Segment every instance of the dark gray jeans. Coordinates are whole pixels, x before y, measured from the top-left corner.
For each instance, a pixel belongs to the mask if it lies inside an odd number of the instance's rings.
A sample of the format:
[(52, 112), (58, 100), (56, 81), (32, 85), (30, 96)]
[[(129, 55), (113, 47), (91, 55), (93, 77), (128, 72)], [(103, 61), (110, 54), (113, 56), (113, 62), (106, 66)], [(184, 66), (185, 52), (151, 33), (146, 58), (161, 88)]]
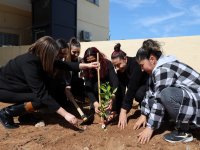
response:
[[(174, 87), (168, 87), (164, 89), (161, 92), (161, 102), (169, 116), (170, 116), (175, 122), (178, 114), (179, 114), (179, 110), (183, 99), (183, 93), (182, 89)], [(184, 123), (179, 122), (176, 124), (176, 128), (183, 130), (188, 130), (189, 126), (186, 122), (186, 124)], [(151, 108), (154, 102), (153, 100), (149, 100), (150, 106)]]
[(182, 89), (174, 87), (168, 87), (161, 91), (161, 102), (162, 104), (165, 108), (169, 115), (172, 119), (176, 120), (177, 116), (179, 113), (179, 109), (183, 99), (183, 93)]
[[(182, 102), (183, 100), (183, 93), (182, 89), (174, 87), (169, 87), (167, 88), (162, 91), (161, 92), (161, 102), (165, 108), (168, 113), (170, 117), (176, 121), (177, 115), (179, 114), (179, 110)], [(183, 123), (179, 121), (180, 122), (176, 122), (176, 127), (178, 130), (182, 130), (187, 131), (189, 128), (189, 124), (187, 123)], [(187, 94), (186, 92), (185, 94)]]

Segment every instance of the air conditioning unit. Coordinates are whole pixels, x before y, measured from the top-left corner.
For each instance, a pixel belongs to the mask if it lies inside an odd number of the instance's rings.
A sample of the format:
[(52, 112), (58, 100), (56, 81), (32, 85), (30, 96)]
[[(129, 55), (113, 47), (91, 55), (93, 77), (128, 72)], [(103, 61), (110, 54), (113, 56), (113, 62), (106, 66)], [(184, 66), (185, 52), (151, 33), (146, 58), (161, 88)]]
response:
[(81, 31), (81, 40), (86, 41), (91, 41), (92, 40), (91, 37), (91, 33), (87, 31), (83, 31), (85, 30)]

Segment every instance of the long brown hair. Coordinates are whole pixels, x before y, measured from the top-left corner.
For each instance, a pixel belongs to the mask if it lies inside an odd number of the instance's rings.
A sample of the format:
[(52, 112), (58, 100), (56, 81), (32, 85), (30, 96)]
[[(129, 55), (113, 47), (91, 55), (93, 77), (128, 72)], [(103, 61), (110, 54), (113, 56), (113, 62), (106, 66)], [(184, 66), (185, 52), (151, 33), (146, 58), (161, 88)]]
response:
[[(107, 71), (107, 64), (108, 60), (107, 60), (105, 55), (99, 51), (96, 47), (92, 47), (90, 48), (89, 48), (85, 51), (83, 59), (85, 63), (89, 63), (87, 61), (87, 57), (90, 56), (95, 56), (93, 57), (97, 58), (97, 53), (99, 53), (99, 62), (101, 66), (100, 69), (100, 78), (103, 79), (105, 78)], [(88, 72), (88, 74), (85, 70), (86, 74), (85, 73), (86, 77), (92, 77), (93, 75)]]
[(28, 51), (37, 56), (39, 56), (40, 59), (43, 67), (43, 70), (49, 73), (52, 73), (53, 71), (53, 67), (54, 61), (58, 53), (59, 48), (58, 47), (58, 46), (53, 38), (49, 36), (46, 36), (42, 37), (36, 41), (36, 42), (32, 44)]
[(68, 56), (70, 59), (70, 61), (73, 61), (74, 58), (73, 57), (71, 54), (72, 46), (74, 46), (81, 49), (81, 45), (79, 41), (76, 37), (72, 37), (69, 41), (68, 45), (69, 45), (70, 56)]

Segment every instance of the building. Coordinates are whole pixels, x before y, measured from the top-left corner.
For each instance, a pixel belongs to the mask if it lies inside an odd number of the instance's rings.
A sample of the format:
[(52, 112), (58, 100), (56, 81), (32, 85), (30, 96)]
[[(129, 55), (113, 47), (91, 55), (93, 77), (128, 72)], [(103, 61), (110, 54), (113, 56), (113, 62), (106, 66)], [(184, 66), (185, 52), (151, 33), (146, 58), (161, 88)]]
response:
[(40, 37), (44, 35), (49, 35), (55, 38), (63, 38), (67, 40), (71, 37), (75, 36), (81, 41), (103, 41), (109, 39), (109, 1), (105, 0), (54, 0), (0, 0), (0, 46), (9, 45), (26, 45), (30, 44), (34, 41)]

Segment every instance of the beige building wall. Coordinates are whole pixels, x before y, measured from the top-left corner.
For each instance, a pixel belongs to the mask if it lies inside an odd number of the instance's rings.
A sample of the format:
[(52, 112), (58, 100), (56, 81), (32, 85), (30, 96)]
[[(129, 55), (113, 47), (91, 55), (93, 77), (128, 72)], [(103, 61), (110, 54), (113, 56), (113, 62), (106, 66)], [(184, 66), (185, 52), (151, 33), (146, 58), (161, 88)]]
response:
[(31, 31), (32, 21), (31, 12), (27, 10), (24, 10), (11, 6), (1, 3), (0, 4), (0, 32), (6, 33), (10, 33), (19, 35), (19, 44), (21, 45), (26, 44), (30, 44), (31, 42)]
[(14, 58), (19, 55), (25, 53), (28, 49), (29, 46), (9, 46), (7, 47), (0, 47), (0, 66), (2, 66), (6, 64), (10, 59)]
[(91, 34), (92, 41), (104, 41), (109, 39), (109, 1), (107, 0), (99, 0), (99, 6), (92, 3), (86, 0), (77, 0), (77, 36), (80, 40), (80, 32), (83, 30), (90, 32)]
[[(179, 60), (189, 65), (195, 69), (199, 72), (200, 72), (200, 46), (199, 42), (200, 40), (200, 36), (189, 36), (185, 37), (163, 38), (154, 39), (160, 42), (161, 42), (163, 49), (164, 54), (167, 55), (172, 55), (176, 56)], [(84, 51), (88, 48), (94, 46), (96, 47), (102, 52), (110, 59), (111, 53), (113, 52), (113, 48), (116, 43), (121, 43), (121, 49), (125, 51), (126, 52), (128, 56), (135, 56), (136, 53), (139, 47), (140, 48), (142, 44), (142, 42), (147, 39), (138, 39), (134, 40), (129, 40), (111, 41), (107, 41), (87, 42), (82, 42), (81, 45), (81, 52), (80, 56), (84, 56)], [(1, 65), (5, 64), (8, 60), (14, 57), (27, 51), (28, 47), (29, 46), (20, 46), (18, 47), (4, 47), (0, 48), (0, 65)]]
[[(188, 36), (184, 37), (179, 37), (159, 38), (155, 38), (153, 39), (158, 41), (162, 44), (162, 48), (165, 55), (172, 55), (176, 56), (179, 60), (189, 65), (200, 72), (200, 36)], [(83, 42), (81, 44), (81, 56), (85, 55), (84, 54), (84, 51), (89, 47), (96, 47), (102, 52), (110, 59), (110, 57), (114, 49), (115, 44), (119, 42), (121, 45), (121, 49), (126, 52), (128, 56), (135, 56), (137, 51), (141, 46), (143, 41), (147, 39), (137, 39), (135, 40), (118, 40), (111, 41)]]

